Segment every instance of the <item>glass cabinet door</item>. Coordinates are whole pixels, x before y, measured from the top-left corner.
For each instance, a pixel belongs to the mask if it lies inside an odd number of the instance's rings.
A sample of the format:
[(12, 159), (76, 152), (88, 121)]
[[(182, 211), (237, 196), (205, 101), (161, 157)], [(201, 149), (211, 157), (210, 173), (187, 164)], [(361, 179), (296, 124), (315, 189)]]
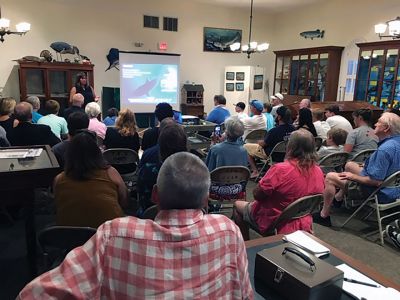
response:
[(307, 95), (314, 96), (316, 92), (317, 81), (318, 67), (318, 54), (312, 54), (310, 57), (308, 73), (307, 90)]
[[(384, 59), (384, 50), (373, 50), (372, 52), (369, 78), (367, 86), (367, 102), (377, 106), (379, 87), (378, 83), (382, 80), (381, 76)], [(387, 103), (387, 98), (385, 103), (381, 102), (381, 107), (386, 107)]]
[(297, 84), (299, 76), (298, 77), (299, 71), (299, 64), (300, 56), (297, 55), (292, 57), (292, 60), (290, 68), (290, 80), (289, 93), (290, 95), (294, 95), (297, 94)]
[(395, 75), (396, 80), (395, 83), (395, 88), (393, 96), (393, 108), (400, 109), (400, 58), (398, 55), (397, 62), (397, 75)]
[(398, 58), (398, 49), (388, 49), (386, 55), (386, 61), (384, 71), (382, 85), (381, 98), (380, 107), (385, 108), (390, 107), (393, 103), (395, 106), (394, 99), (394, 91), (396, 76), (396, 65)]
[(302, 55), (300, 56), (299, 71), (299, 76), (298, 91), (298, 95), (306, 95), (307, 76), (308, 64), (308, 55)]
[(50, 87), (49, 85), (50, 92), (50, 96), (51, 98), (60, 97), (67, 97), (69, 96), (69, 92), (67, 89), (67, 73), (64, 71), (49, 71), (49, 81)]
[(355, 100), (366, 100), (367, 84), (368, 76), (371, 60), (372, 51), (362, 51), (361, 54), (359, 61), (359, 67), (357, 81), (357, 85), (355, 93)]
[(44, 74), (44, 70), (38, 69), (27, 69), (26, 72), (26, 83), (27, 95), (34, 95), (40, 97), (45, 97), (45, 93)]
[(328, 68), (328, 64), (329, 54), (327, 53), (321, 53), (319, 56), (319, 61), (317, 79), (317, 87), (316, 100), (319, 101), (324, 101), (325, 99), (326, 81)]
[(277, 57), (276, 66), (276, 71), (275, 84), (274, 88), (275, 92), (279, 92), (283, 94), (287, 94), (288, 92), (288, 87), (289, 73), (290, 57), (288, 56), (280, 56), (282, 57)]

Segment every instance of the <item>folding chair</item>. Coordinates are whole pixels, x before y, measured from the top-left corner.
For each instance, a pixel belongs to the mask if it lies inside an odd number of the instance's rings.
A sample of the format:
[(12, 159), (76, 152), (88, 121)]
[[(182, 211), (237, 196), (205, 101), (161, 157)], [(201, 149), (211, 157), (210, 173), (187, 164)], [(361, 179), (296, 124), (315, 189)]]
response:
[[(381, 212), (397, 207), (400, 207), (400, 199), (398, 199), (392, 203), (382, 204), (378, 202), (378, 194), (382, 188), (400, 188), (400, 171), (397, 171), (384, 180), (380, 186), (371, 193), (368, 197), (339, 228), (343, 228), (363, 207), (367, 206), (376, 211), (379, 231), (380, 239), (382, 246), (384, 245), (384, 240), (383, 238), (384, 230), (382, 230), (382, 220), (392, 217), (396, 215), (400, 214), (400, 210), (398, 209), (395, 211), (384, 216), (381, 216)], [(367, 217), (370, 215), (369, 213)]]
[(274, 164), (279, 162), (283, 162), (286, 154), (286, 151), (287, 141), (282, 141), (275, 145), (275, 146), (266, 160), (262, 160), (264, 163), (255, 181), (256, 183), (262, 176), (263, 172), (267, 170), (267, 167), (271, 167)]
[[(286, 207), (278, 218), (273, 222), (268, 231), (261, 235), (266, 236), (274, 235), (278, 234), (278, 229), (282, 224), (282, 223), (301, 218), (311, 214), (318, 209), (320, 204), (323, 200), (322, 194), (315, 194), (313, 195), (305, 196), (298, 199), (290, 204)], [(259, 231), (255, 228), (251, 228), (254, 230)]]
[(244, 138), (244, 142), (247, 143), (258, 143), (259, 140), (264, 140), (265, 134), (266, 136), (267, 130), (265, 129), (258, 129), (252, 131)]
[(136, 171), (139, 159), (137, 152), (133, 150), (125, 148), (112, 148), (104, 151), (103, 154), (104, 159), (111, 165), (119, 172), (127, 187), (130, 192), (136, 190), (136, 186), (137, 178)]
[(335, 152), (337, 153), (332, 153), (327, 155), (318, 161), (318, 164), (321, 168), (325, 175), (326, 174), (330, 172), (342, 172), (345, 164), (346, 163), (349, 156), (349, 153), (345, 152)]
[[(86, 227), (58, 226), (51, 226), (53, 227), (46, 228), (40, 231), (38, 235), (38, 241), (43, 253), (44, 264), (47, 271), (51, 267), (55, 267), (55, 264), (59, 264), (71, 250), (86, 243), (96, 232), (96, 228)], [(57, 254), (53, 260), (53, 264), (50, 264), (49, 259), (49, 253), (52, 252), (53, 254), (56, 249)]]
[(321, 137), (315, 137), (315, 147), (316, 151), (318, 151), (322, 145), (324, 141)]
[(140, 218), (143, 219), (149, 219), (154, 220), (156, 216), (158, 213), (158, 206), (156, 205), (152, 205), (154, 206), (149, 207), (145, 210), (143, 214)]
[(365, 163), (366, 159), (377, 150), (375, 149), (367, 149), (359, 152), (355, 155), (354, 155), (352, 159), (349, 159), (352, 161), (358, 163)]
[[(240, 200), (246, 201), (246, 189), (247, 183), (250, 177), (250, 171), (247, 167), (241, 166), (222, 166), (224, 167), (219, 167), (210, 172), (211, 183), (209, 199), (210, 203), (219, 205), (226, 201), (230, 201), (230, 205), (225, 207), (231, 209), (233, 206), (233, 201)], [(221, 210), (217, 211), (221, 213)]]

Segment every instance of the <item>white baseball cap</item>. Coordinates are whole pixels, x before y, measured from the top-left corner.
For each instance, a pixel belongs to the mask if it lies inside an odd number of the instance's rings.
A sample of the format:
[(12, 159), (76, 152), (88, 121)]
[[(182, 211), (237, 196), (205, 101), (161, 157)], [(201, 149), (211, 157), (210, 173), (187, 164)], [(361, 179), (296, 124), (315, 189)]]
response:
[(278, 100), (283, 101), (284, 97), (281, 93), (276, 93), (276, 94), (271, 96), (270, 98), (273, 100)]

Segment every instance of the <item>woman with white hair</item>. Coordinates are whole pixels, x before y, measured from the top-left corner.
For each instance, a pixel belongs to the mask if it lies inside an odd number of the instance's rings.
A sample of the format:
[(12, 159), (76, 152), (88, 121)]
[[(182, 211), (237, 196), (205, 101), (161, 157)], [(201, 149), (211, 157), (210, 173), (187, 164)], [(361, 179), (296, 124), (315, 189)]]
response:
[(85, 113), (88, 115), (90, 120), (88, 130), (93, 131), (97, 134), (97, 136), (104, 140), (106, 134), (107, 128), (105, 124), (98, 120), (98, 116), (99, 116), (101, 112), (99, 104), (95, 102), (91, 102), (86, 105), (85, 109)]
[(247, 167), (248, 163), (247, 156), (247, 151), (244, 149), (243, 144), (239, 138), (243, 135), (244, 131), (244, 125), (237, 116), (233, 116), (226, 119), (224, 123), (225, 127), (225, 133), (226, 139), (221, 143), (217, 144), (210, 149), (207, 156), (206, 161), (209, 171), (211, 171), (218, 167), (225, 166), (243, 166)]

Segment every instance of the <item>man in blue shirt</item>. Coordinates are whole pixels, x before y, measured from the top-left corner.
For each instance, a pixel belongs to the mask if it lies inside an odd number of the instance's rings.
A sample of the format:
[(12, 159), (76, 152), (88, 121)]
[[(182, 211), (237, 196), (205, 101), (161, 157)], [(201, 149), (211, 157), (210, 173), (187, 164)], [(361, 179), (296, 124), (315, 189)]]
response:
[[(348, 180), (354, 181), (360, 185), (362, 192), (368, 195), (382, 183), (387, 177), (400, 170), (400, 136), (400, 117), (393, 113), (386, 112), (382, 114), (375, 126), (374, 134), (379, 138), (378, 148), (366, 161), (364, 167), (360, 167), (357, 163), (349, 162), (345, 165), (346, 172), (338, 173), (328, 173), (325, 180), (324, 205), (320, 213), (313, 215), (314, 221), (315, 222), (325, 226), (331, 226), (330, 215), (330, 207), (333, 201), (336, 206), (343, 200), (343, 191)], [(400, 188), (383, 188), (378, 194), (378, 199), (379, 203), (388, 203), (393, 202), (400, 197)], [(336, 193), (336, 188), (341, 189)]]
[(222, 124), (225, 120), (227, 118), (231, 115), (230, 114), (229, 110), (225, 107), (226, 103), (226, 98), (222, 95), (215, 95), (214, 98), (214, 103), (215, 107), (209, 114), (206, 120), (217, 124)]

